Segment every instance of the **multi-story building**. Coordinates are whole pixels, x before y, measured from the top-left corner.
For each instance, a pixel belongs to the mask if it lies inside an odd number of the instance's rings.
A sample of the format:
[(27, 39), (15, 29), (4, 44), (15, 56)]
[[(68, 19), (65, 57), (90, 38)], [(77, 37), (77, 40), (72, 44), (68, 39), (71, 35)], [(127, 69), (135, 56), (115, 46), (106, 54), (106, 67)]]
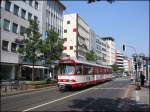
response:
[(118, 49), (116, 52), (116, 63), (115, 63), (119, 68), (124, 70), (124, 56)]
[(96, 62), (99, 64), (106, 65), (108, 65), (108, 61), (110, 57), (109, 56), (108, 51), (109, 47), (107, 43), (97, 35), (95, 45), (96, 49), (95, 47), (95, 51), (97, 58)]
[(48, 29), (52, 29), (59, 34), (59, 37), (62, 38), (63, 34), (63, 11), (67, 8), (58, 0), (48, 0), (46, 1), (41, 1), (42, 7), (41, 20), (42, 18), (41, 22), (42, 20), (41, 24), (41, 28), (42, 32), (44, 32), (48, 30)]
[(116, 59), (115, 54), (116, 49), (115, 45), (115, 41), (114, 38), (110, 37), (102, 37), (103, 40), (107, 43), (109, 47), (108, 46), (109, 50), (108, 48), (108, 55), (109, 53), (108, 57), (109, 55), (108, 59), (109, 57), (108, 64), (109, 65), (113, 65), (114, 64)]
[[(52, 28), (62, 36), (62, 31), (63, 27), (62, 23), (63, 19), (62, 15), (65, 8), (59, 1), (41, 1), (33, 0), (27, 1), (29, 0), (24, 0), (22, 1), (1, 1), (1, 49), (1, 55), (0, 59), (1, 65), (1, 78), (4, 79), (15, 79), (18, 77), (20, 77), (18, 73), (20, 64), (31, 64), (31, 62), (28, 62), (21, 59), (19, 54), (17, 52), (17, 48), (20, 47), (17, 43), (23, 38), (23, 30), (29, 26), (29, 22), (31, 19), (35, 19), (39, 22), (39, 26), (40, 32), (41, 34), (45, 32), (48, 28)], [(38, 72), (36, 72), (37, 77), (44, 78), (43, 74), (42, 76), (43, 70), (40, 69)], [(31, 76), (27, 73), (26, 79), (31, 79)], [(53, 27), (47, 27), (47, 23), (48, 19), (50, 21), (48, 24), (49, 26), (53, 25), (51, 26)], [(46, 16), (47, 12), (52, 16)], [(44, 68), (42, 67), (37, 67), (40, 68)], [(28, 72), (31, 73), (31, 71)], [(32, 66), (27, 66), (30, 67)]]
[(85, 56), (87, 51), (91, 50), (90, 49), (90, 40), (89, 25), (76, 13), (72, 14), (70, 14), (64, 15), (64, 20), (63, 25), (64, 31), (63, 35), (64, 41), (64, 49), (63, 53), (65, 53), (71, 57), (77, 58), (79, 60), (86, 60)]

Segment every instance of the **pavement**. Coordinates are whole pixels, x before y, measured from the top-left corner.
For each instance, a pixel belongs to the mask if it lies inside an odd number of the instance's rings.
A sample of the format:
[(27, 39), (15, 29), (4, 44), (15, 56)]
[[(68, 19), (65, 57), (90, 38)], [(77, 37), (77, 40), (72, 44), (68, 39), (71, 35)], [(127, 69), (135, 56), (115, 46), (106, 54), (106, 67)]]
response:
[[(121, 108), (123, 104), (124, 105), (123, 107), (125, 112), (127, 111), (131, 112), (130, 111), (134, 112), (134, 111), (138, 112), (136, 111), (143, 112), (148, 112), (150, 111), (149, 98), (149, 90), (150, 88), (149, 83), (145, 83), (144, 87), (143, 88), (142, 86), (140, 90), (136, 90), (136, 87), (132, 82), (126, 92), (125, 97), (124, 95), (123, 99), (128, 99), (123, 101), (126, 101), (121, 105), (120, 106)], [(50, 86), (55, 86), (56, 84), (55, 82), (53, 85), (52, 83), (49, 87), (45, 87), (36, 89), (20, 90), (16, 91), (12, 91), (5, 93), (6, 92), (1, 92), (1, 96), (3, 97), (19, 94), (26, 93), (30, 92), (43, 90), (47, 88), (47, 89), (50, 88), (52, 87)]]
[(133, 111), (138, 112), (149, 112), (150, 110), (150, 103), (149, 98), (150, 100), (149, 96), (150, 88), (149, 83), (144, 83), (146, 84), (142, 87), (141, 88), (140, 90), (136, 90), (136, 86), (132, 83), (131, 84), (132, 88), (131, 92), (132, 91), (130, 95), (127, 97), (131, 100), (127, 100), (125, 110), (123, 111), (127, 111), (131, 112), (129, 111), (135, 112)]

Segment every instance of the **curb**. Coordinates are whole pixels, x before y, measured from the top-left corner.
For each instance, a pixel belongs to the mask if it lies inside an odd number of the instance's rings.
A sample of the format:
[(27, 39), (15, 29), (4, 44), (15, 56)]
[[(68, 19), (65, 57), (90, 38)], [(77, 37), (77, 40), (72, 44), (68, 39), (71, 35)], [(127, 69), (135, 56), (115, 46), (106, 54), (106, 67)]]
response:
[(118, 107), (122, 110), (121, 111), (125, 112), (129, 111), (129, 101), (134, 91), (135, 87), (134, 85), (129, 85), (128, 89), (126, 90), (125, 94), (122, 98), (123, 101), (122, 102)]
[(39, 91), (44, 89), (49, 88), (53, 86), (56, 86), (57, 84), (56, 82), (55, 84), (51, 84), (47, 87), (43, 87), (35, 89), (24, 90), (22, 91), (12, 93), (8, 93), (4, 94), (1, 93), (1, 97), (5, 97), (10, 96), (21, 94), (30, 92)]

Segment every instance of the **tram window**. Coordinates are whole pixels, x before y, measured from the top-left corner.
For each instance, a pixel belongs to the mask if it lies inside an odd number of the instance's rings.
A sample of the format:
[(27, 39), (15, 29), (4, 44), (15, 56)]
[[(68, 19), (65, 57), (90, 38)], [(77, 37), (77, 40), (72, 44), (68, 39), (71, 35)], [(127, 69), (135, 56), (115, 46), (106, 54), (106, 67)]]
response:
[(84, 66), (84, 69), (83, 74), (86, 75), (92, 75), (93, 73), (93, 67), (88, 66)]
[(84, 75), (88, 75), (88, 67), (86, 66), (84, 66), (83, 73)]
[(89, 67), (88, 70), (88, 75), (92, 75), (93, 71), (93, 67)]
[(61, 68), (61, 74), (69, 75), (73, 75), (75, 72), (75, 66), (71, 65), (62, 65)]
[(78, 65), (80, 66), (76, 66), (76, 74), (78, 75), (82, 75), (82, 66)]

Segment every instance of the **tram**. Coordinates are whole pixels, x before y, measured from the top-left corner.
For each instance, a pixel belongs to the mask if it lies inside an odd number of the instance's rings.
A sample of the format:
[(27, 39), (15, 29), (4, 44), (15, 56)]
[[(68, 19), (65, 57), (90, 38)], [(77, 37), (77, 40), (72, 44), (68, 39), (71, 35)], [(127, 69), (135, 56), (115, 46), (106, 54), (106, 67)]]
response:
[(59, 64), (60, 70), (59, 68), (58, 81), (58, 86), (59, 90), (69, 89), (80, 88), (84, 87), (88, 85), (90, 85), (99, 84), (97, 83), (108, 81), (112, 79), (112, 71), (111, 67), (107, 66), (104, 66), (93, 63), (85, 62), (86, 61), (81, 61), (74, 59), (68, 58), (64, 58), (60, 60)]

